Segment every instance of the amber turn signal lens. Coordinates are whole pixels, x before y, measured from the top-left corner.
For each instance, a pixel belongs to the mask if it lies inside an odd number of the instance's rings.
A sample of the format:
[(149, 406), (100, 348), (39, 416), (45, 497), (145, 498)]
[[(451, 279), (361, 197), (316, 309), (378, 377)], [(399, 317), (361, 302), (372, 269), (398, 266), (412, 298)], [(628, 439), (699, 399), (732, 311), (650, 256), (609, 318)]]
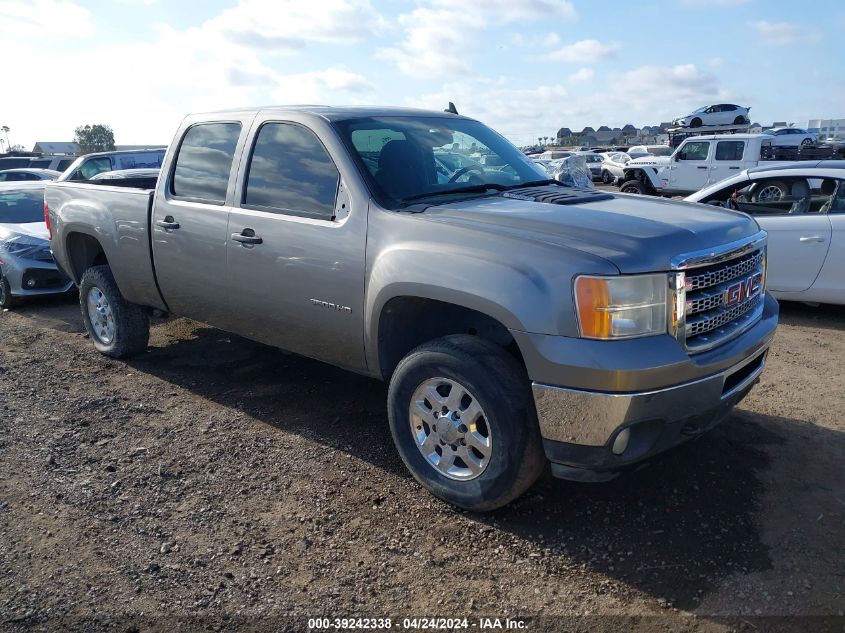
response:
[(611, 314), (607, 309), (610, 303), (610, 294), (607, 280), (602, 278), (584, 276), (577, 279), (575, 285), (575, 291), (582, 336), (593, 338), (609, 338), (611, 333), (611, 325), (612, 319)]

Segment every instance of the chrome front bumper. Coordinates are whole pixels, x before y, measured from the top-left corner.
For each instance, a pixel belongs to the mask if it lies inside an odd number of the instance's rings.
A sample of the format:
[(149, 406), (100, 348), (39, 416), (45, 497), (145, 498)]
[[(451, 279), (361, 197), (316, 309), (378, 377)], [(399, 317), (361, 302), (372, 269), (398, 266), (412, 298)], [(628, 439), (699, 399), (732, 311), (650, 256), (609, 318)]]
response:
[(626, 393), (613, 393), (579, 390), (537, 383), (532, 384), (534, 398), (542, 437), (547, 441), (595, 447), (610, 447), (618, 434), (627, 427), (643, 423), (662, 425), (681, 423), (688, 418), (702, 418), (724, 416), (736, 402), (742, 398), (758, 379), (764, 368), (768, 346), (741, 362), (725, 370), (707, 377), (660, 390)]

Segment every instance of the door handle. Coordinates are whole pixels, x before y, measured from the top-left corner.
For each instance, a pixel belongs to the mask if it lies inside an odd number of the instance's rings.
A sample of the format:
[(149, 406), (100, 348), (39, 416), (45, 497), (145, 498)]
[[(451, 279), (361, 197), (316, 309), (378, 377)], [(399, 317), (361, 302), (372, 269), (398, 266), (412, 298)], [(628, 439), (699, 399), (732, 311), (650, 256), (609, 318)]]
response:
[(263, 242), (262, 238), (255, 235), (254, 229), (245, 228), (241, 233), (235, 233), (231, 234), (231, 239), (242, 244), (251, 245), (262, 244)]
[(741, 168), (737, 166), (731, 166), (733, 167), (729, 167), (729, 169), (733, 170), (737, 170)]
[(708, 167), (706, 166), (697, 166), (697, 169), (708, 169)]
[(827, 239), (823, 236), (819, 235), (812, 235), (808, 236), (801, 236), (799, 239), (800, 242), (823, 242)]
[(176, 229), (180, 228), (180, 224), (177, 222), (175, 222), (173, 216), (168, 215), (162, 220), (156, 221), (156, 226), (165, 229)]

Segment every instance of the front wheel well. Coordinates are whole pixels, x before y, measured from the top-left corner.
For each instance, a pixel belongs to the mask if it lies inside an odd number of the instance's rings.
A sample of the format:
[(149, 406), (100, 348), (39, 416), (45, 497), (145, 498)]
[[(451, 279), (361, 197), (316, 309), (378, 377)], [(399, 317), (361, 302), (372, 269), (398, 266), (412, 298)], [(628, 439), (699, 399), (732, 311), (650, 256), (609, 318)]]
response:
[(82, 233), (71, 233), (67, 238), (67, 252), (72, 270), (68, 271), (72, 276), (76, 283), (80, 283), (83, 275), (88, 268), (98, 265), (108, 265), (108, 261), (104, 251), (97, 239), (89, 235)]
[(524, 362), (516, 342), (506, 327), (497, 320), (481, 312), (455, 304), (421, 297), (404, 296), (393, 298), (384, 305), (380, 314), (378, 330), (378, 353), (380, 372), (385, 382), (389, 380), (400, 361), (413, 349), (426, 342), (453, 334), (468, 334), (488, 340), (509, 352), (524, 368)]

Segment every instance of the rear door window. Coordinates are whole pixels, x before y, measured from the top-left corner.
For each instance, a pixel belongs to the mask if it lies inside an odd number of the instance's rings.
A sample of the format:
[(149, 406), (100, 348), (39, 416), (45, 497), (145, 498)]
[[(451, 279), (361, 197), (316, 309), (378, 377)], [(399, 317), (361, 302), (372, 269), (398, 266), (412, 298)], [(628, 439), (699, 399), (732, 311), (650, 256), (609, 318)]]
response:
[(171, 187), (172, 196), (216, 204), (224, 204), (234, 155), (242, 124), (235, 122), (223, 123), (202, 123), (190, 127), (184, 135), (176, 160)]
[(330, 220), (334, 218), (336, 197), (340, 178), (338, 170), (322, 143), (312, 131), (298, 124), (270, 122), (263, 125), (258, 133), (248, 168), (247, 180), (243, 200), (243, 207), (300, 216)]
[(715, 160), (719, 161), (722, 160), (738, 161), (742, 159), (744, 153), (745, 143), (744, 141), (718, 141), (716, 149)]

